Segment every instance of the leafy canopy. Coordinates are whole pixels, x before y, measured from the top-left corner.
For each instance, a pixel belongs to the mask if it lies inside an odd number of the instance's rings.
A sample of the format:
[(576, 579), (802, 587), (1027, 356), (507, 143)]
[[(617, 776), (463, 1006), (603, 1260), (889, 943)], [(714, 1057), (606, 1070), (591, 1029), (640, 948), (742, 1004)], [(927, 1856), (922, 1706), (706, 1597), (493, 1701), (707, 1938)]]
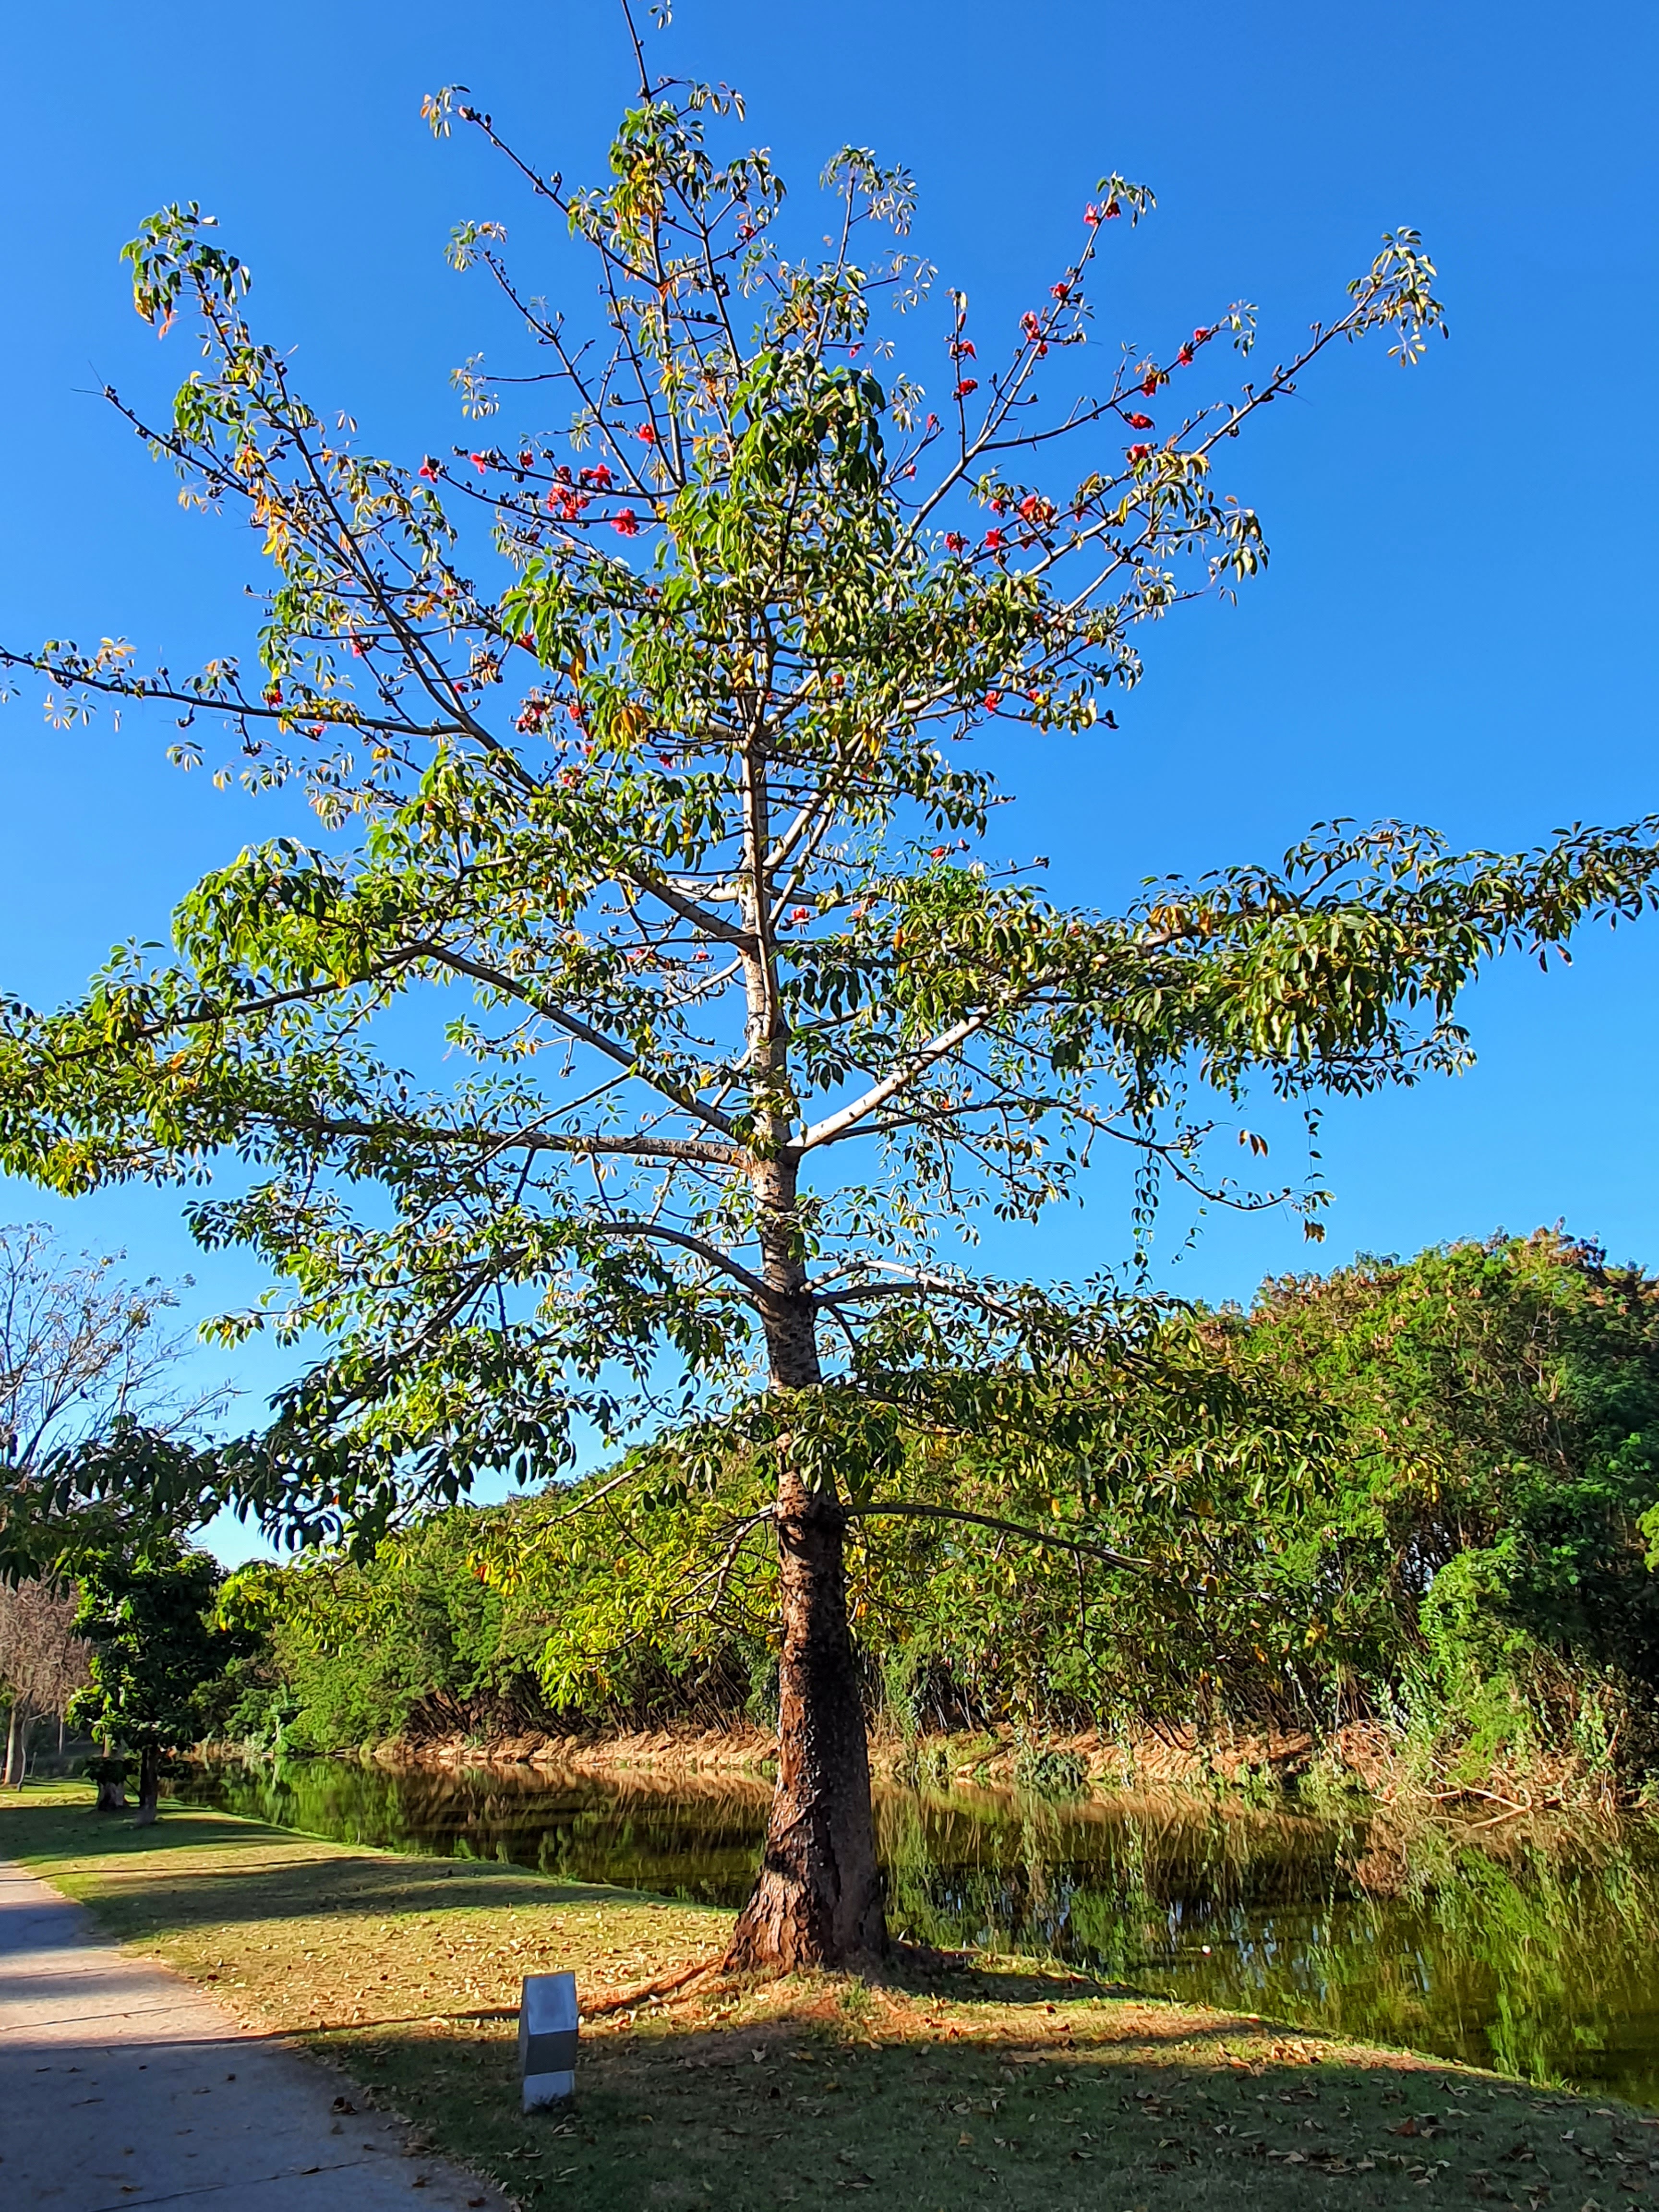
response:
[(81, 1002), (50, 1015), (13, 1003), (0, 1030), (0, 1164), (70, 1194), (131, 1177), (205, 1182), (191, 1218), (203, 1243), (250, 1248), (276, 1279), (266, 1306), (219, 1326), (325, 1345), (234, 1465), (240, 1496), (299, 1534), (374, 1528), (404, 1492), (453, 1499), (483, 1465), (550, 1474), (571, 1459), (574, 1431), (733, 1418), (763, 1450), (785, 1426), (812, 1480), (859, 1463), (866, 1417), (963, 1424), (1122, 1342), (1126, 1303), (1107, 1282), (1078, 1297), (983, 1281), (957, 1259), (976, 1210), (1030, 1222), (1112, 1143), (1131, 1148), (1142, 1223), (1170, 1175), (1235, 1205), (1292, 1198), (1316, 1226), (1319, 1188), (1243, 1189), (1202, 1164), (1210, 1117), (1258, 1075), (1286, 1098), (1358, 1093), (1466, 1064), (1456, 996), (1481, 961), (1513, 945), (1545, 955), (1589, 915), (1632, 915), (1653, 901), (1656, 825), (1568, 836), (1530, 855), (1453, 854), (1424, 830), (1323, 825), (1275, 866), (1157, 883), (1122, 915), (1067, 908), (984, 849), (1000, 795), (988, 759), (1114, 727), (1110, 698), (1138, 680), (1142, 626), (1200, 593), (1230, 591), (1267, 557), (1258, 519), (1217, 483), (1218, 458), (1330, 347), (1379, 331), (1408, 364), (1443, 319), (1417, 235), (1399, 230), (1291, 359), (1214, 403), (1200, 383), (1218, 339), (1250, 352), (1254, 313), (1240, 302), (1152, 349), (1100, 347), (1091, 297), (1100, 259), (1152, 210), (1152, 192), (1115, 174), (1101, 181), (1069, 258), (1011, 332), (982, 331), (954, 291), (939, 328), (928, 267), (909, 251), (910, 179), (849, 147), (827, 167), (828, 250), (793, 246), (782, 185), (764, 150), (720, 151), (742, 106), (726, 90), (647, 76), (599, 184), (575, 190), (516, 153), (456, 88), (426, 103), (434, 131), (466, 124), (500, 149), (530, 203), (591, 253), (598, 313), (567, 317), (520, 282), (497, 221), (461, 225), (450, 258), (499, 286), (530, 346), (509, 385), (531, 427), (501, 435), (501, 391), (477, 357), (457, 374), (474, 442), (407, 467), (371, 454), (295, 390), (286, 356), (247, 321), (248, 273), (193, 204), (157, 214), (128, 250), (140, 314), (195, 326), (203, 354), (159, 424), (110, 395), (179, 476), (185, 503), (246, 516), (272, 568), (255, 665), (226, 656), (182, 678), (114, 641), (7, 655), (46, 678), (62, 720), (108, 700), (171, 705), (185, 766), (203, 759), (202, 718), (228, 724), (251, 787), (302, 789), (321, 830), (247, 848), (184, 899), (170, 954), (120, 947)]

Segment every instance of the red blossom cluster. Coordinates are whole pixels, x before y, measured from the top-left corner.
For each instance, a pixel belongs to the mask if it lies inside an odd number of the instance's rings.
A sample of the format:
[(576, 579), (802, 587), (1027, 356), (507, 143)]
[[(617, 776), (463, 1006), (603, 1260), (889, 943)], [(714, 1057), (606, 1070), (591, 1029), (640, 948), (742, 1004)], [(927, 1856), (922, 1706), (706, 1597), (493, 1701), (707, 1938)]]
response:
[(1034, 312), (1027, 311), (1021, 318), (1021, 329), (1027, 343), (1035, 347), (1038, 357), (1045, 356), (1048, 349), (1048, 342), (1042, 337), (1039, 318)]
[(556, 483), (546, 497), (547, 511), (561, 520), (568, 523), (578, 520), (590, 502), (587, 496), (575, 487), (568, 467), (562, 465), (556, 471)]

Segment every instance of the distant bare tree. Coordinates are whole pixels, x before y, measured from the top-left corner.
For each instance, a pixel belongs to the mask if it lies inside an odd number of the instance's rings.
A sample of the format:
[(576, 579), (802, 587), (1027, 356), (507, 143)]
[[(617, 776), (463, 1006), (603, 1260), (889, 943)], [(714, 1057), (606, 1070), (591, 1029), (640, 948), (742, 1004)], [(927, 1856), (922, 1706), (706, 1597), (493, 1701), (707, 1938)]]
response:
[(44, 1571), (56, 1551), (48, 1544), (44, 1554), (17, 1540), (40, 1512), (41, 1472), (54, 1457), (105, 1435), (125, 1417), (140, 1422), (153, 1436), (176, 1436), (221, 1407), (228, 1395), (223, 1386), (193, 1391), (178, 1385), (179, 1364), (191, 1343), (188, 1334), (166, 1325), (178, 1302), (176, 1291), (154, 1276), (136, 1285), (118, 1273), (119, 1255), (67, 1255), (46, 1225), (0, 1225), (0, 1579)]
[(10, 1698), (3, 1783), (21, 1788), (27, 1769), (29, 1734), (34, 1722), (43, 1717), (63, 1718), (73, 1695), (89, 1683), (90, 1646), (72, 1632), (77, 1600), (72, 1586), (38, 1578), (9, 1588), (0, 1583), (0, 1687)]

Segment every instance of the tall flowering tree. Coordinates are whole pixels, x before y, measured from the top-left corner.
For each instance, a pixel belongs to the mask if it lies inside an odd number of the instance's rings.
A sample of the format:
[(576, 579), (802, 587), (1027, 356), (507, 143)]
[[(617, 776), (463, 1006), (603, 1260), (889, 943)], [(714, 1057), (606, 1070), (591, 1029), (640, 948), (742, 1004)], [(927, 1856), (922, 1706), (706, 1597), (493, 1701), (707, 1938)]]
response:
[[(1332, 349), (1374, 333), (1409, 364), (1443, 319), (1417, 236), (1399, 231), (1291, 360), (1212, 404), (1213, 364), (1253, 336), (1249, 309), (1234, 306), (1148, 350), (1102, 347), (1090, 307), (1097, 264), (1152, 208), (1144, 187), (1109, 176), (1082, 211), (1072, 252), (1011, 330), (988, 331), (908, 252), (910, 179), (854, 148), (829, 163), (830, 246), (799, 257), (768, 155), (713, 150), (742, 111), (731, 93), (652, 76), (640, 51), (640, 82), (598, 188), (576, 191), (520, 154), (454, 88), (426, 103), (435, 132), (470, 126), (592, 256), (599, 308), (565, 315), (520, 283), (497, 222), (459, 228), (452, 258), (494, 280), (523, 326), (513, 436), (481, 361), (460, 371), (469, 443), (404, 466), (370, 456), (294, 389), (287, 358), (246, 320), (247, 272), (193, 205), (155, 216), (129, 250), (140, 314), (198, 330), (202, 357), (158, 423), (111, 395), (200, 506), (251, 516), (273, 571), (256, 666), (227, 656), (182, 678), (115, 644), (11, 653), (68, 716), (102, 702), (166, 703), (185, 766), (202, 758), (204, 725), (228, 724), (252, 787), (302, 786), (321, 829), (244, 850), (184, 898), (168, 957), (129, 947), (59, 1012), (9, 1007), (0, 1050), (0, 1158), (67, 1194), (130, 1177), (214, 1182), (190, 1214), (203, 1243), (249, 1248), (276, 1279), (266, 1308), (222, 1325), (326, 1345), (228, 1465), (241, 1497), (290, 1532), (370, 1534), (399, 1503), (458, 1495), (483, 1468), (550, 1476), (572, 1460), (574, 1427), (677, 1437), (616, 1480), (689, 1486), (741, 1462), (756, 1498), (709, 1570), (717, 1587), (745, 1542), (776, 1544), (780, 1771), (762, 1872), (732, 1942), (743, 1963), (848, 1960), (883, 1942), (863, 1717), (845, 1596), (848, 1528), (951, 1504), (902, 1494), (896, 1437), (987, 1427), (1122, 1345), (1122, 1303), (984, 1280), (952, 1258), (975, 1209), (1029, 1223), (1112, 1142), (1139, 1160), (1139, 1206), (1170, 1175), (1203, 1187), (1205, 1121), (1256, 1073), (1287, 1097), (1363, 1092), (1464, 1062), (1454, 1001), (1485, 957), (1652, 902), (1655, 830), (1576, 835), (1527, 856), (1453, 855), (1422, 830), (1322, 829), (1279, 865), (1162, 884), (1121, 915), (1064, 907), (985, 849), (997, 792), (974, 741), (988, 732), (1098, 742), (1148, 620), (1250, 575), (1266, 557), (1256, 518), (1217, 481), (1227, 445)], [(1088, 1553), (1086, 1451), (1055, 1431), (1055, 1526), (1028, 1532)]]

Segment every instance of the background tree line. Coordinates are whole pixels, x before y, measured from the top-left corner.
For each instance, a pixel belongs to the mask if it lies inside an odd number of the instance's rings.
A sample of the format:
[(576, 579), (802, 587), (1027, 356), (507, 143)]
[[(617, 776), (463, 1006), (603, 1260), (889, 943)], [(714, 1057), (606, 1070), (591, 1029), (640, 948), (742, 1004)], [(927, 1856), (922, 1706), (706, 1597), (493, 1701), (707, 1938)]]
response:
[[(1089, 1431), (1116, 1446), (1093, 1474), (1092, 1549), (1031, 1548), (1006, 1530), (1055, 1515), (1044, 1458), (903, 1437), (910, 1482), (982, 1514), (983, 1526), (919, 1518), (851, 1558), (852, 1602), (868, 1709), (902, 1735), (1012, 1723), (1034, 1734), (1194, 1725), (1326, 1731), (1358, 1719), (1419, 1730), (1474, 1761), (1567, 1751), (1638, 1782), (1659, 1763), (1659, 1591), (1648, 1561), (1659, 1524), (1659, 1280), (1553, 1231), (1267, 1282), (1249, 1310), (1202, 1311), (1168, 1325), (1169, 1343)], [(260, 1639), (221, 1698), (225, 1731), (319, 1753), (390, 1738), (773, 1721), (777, 1686), (769, 1561), (725, 1577), (693, 1573), (740, 1518), (741, 1471), (708, 1501), (664, 1503), (651, 1529), (609, 1510), (613, 1468), (532, 1500), (438, 1513), (386, 1540), (366, 1564), (335, 1557), (242, 1571), (225, 1601)]]

